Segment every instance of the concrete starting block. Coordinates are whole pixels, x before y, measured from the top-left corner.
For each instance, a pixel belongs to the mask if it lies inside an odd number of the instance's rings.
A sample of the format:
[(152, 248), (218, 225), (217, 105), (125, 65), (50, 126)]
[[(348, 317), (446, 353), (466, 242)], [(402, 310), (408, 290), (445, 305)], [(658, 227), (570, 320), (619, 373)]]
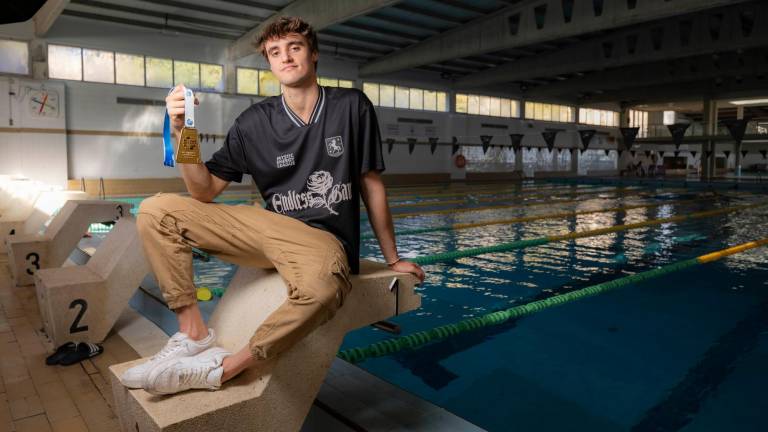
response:
[(50, 188), (37, 182), (26, 180), (7, 180), (2, 186), (2, 191), (0, 194), (0, 232), (4, 235), (9, 234), (13, 231), (20, 230), (26, 220), (32, 212), (34, 204), (42, 192), (51, 190)]
[(4, 251), (8, 253), (8, 238), (14, 235), (26, 235), (39, 233), (45, 226), (45, 225), (64, 204), (70, 200), (85, 200), (89, 198), (86, 193), (78, 191), (43, 191), (37, 198), (31, 208), (24, 221), (18, 221), (11, 226), (7, 227), (9, 230), (0, 230), (0, 238), (2, 240)]
[(66, 202), (59, 212), (53, 219), (43, 234), (11, 235), (7, 240), (7, 245), (11, 270), (16, 287), (34, 284), (33, 275), (41, 269), (60, 267), (75, 248), (90, 224), (117, 220), (124, 216), (130, 215), (131, 204), (110, 201), (96, 200), (75, 200)]
[[(357, 328), (418, 308), (422, 298), (413, 291), (418, 279), (409, 274), (393, 272), (383, 264), (361, 260), (361, 274), (351, 276), (353, 288), (334, 318), (317, 329), (290, 349), (282, 354), (263, 371), (247, 370), (215, 392), (194, 390), (166, 397), (154, 396), (141, 389), (128, 389), (121, 384), (119, 378), (125, 370), (147, 359), (138, 360), (110, 366), (110, 376), (116, 408), (123, 432), (170, 432), (213, 430), (238, 431), (299, 431), (346, 333)], [(246, 345), (259, 324), (287, 298), (287, 289), (278, 272), (242, 267), (237, 273), (208, 324), (217, 331), (218, 345), (234, 352)]]
[(143, 279), (150, 270), (149, 266), (145, 259), (133, 216), (127, 215), (119, 220), (85, 265), (43, 269), (35, 273), (35, 285), (42, 320), (46, 331), (55, 346), (71, 341), (101, 342), (106, 336), (117, 320)]

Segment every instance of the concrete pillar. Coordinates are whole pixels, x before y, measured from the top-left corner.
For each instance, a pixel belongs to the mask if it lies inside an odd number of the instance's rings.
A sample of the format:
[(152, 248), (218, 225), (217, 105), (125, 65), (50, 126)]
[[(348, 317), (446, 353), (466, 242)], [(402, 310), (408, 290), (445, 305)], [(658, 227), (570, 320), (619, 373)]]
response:
[[(717, 102), (710, 99), (705, 99), (703, 105), (703, 131), (705, 136), (710, 137), (715, 135), (717, 122)], [(710, 139), (706, 139), (702, 145), (702, 158), (707, 150), (712, 151), (711, 155), (702, 166), (702, 179), (711, 180), (715, 172), (715, 142)]]
[(515, 152), (515, 171), (522, 174), (523, 170), (523, 149), (521, 145)]
[(578, 176), (579, 170), (579, 156), (580, 152), (578, 148), (574, 148), (572, 152), (571, 153), (571, 165), (570, 174), (576, 176)]
[[(741, 154), (742, 148), (742, 144), (743, 143), (739, 142), (734, 144), (735, 164), (735, 170), (737, 181), (740, 180), (741, 176), (742, 155)], [(737, 106), (737, 119), (741, 121), (744, 117), (744, 106)]]

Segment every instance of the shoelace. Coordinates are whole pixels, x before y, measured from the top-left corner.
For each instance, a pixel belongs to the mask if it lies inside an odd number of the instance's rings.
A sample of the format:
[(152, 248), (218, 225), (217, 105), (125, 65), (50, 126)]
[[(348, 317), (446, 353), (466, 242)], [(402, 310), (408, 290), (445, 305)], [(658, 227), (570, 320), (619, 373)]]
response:
[(181, 341), (177, 339), (171, 338), (164, 348), (150, 359), (152, 361), (162, 359), (179, 350), (182, 346)]

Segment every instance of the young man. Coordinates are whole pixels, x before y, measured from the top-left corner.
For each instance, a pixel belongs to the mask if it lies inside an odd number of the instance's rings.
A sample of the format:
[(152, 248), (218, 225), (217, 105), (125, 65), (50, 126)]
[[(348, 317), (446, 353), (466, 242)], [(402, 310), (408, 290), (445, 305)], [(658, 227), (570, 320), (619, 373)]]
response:
[[(380, 172), (384, 170), (380, 137), (374, 106), (358, 89), (328, 88), (317, 86), (316, 65), (318, 58), (318, 39), (310, 26), (301, 19), (284, 17), (268, 26), (256, 43), (283, 87), (283, 95), (267, 98), (243, 111), (231, 128), (223, 145), (206, 164), (179, 164), (190, 197), (161, 193), (141, 203), (137, 223), (146, 254), (168, 304), (178, 318), (180, 331), (171, 337), (167, 345), (148, 362), (127, 371), (121, 379), (126, 386), (145, 389), (155, 394), (169, 394), (193, 388), (215, 389), (248, 367), (259, 367), (333, 317), (350, 291), (349, 273), (357, 274), (359, 265), (359, 198), (361, 194), (388, 267), (395, 271), (413, 274), (423, 281), (424, 273), (418, 265), (398, 258), (393, 227)], [(277, 269), (288, 286), (288, 299), (257, 329), (248, 346), (233, 354), (215, 346), (215, 333), (204, 324), (197, 304), (192, 275), (192, 246), (236, 264)], [(226, 206), (210, 202), (232, 181), (239, 182), (246, 173), (253, 177), (267, 205), (266, 210), (258, 206)], [(166, 98), (177, 141), (184, 118), (183, 94), (180, 85)]]

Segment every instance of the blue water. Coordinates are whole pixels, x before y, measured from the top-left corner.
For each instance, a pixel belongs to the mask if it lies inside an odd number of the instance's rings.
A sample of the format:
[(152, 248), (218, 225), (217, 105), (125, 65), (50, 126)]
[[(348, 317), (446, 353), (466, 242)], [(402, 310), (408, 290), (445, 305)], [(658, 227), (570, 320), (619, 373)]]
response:
[[(691, 431), (768, 430), (765, 365), (768, 355), (768, 248), (764, 247), (548, 310), (502, 324), (466, 333), (416, 349), (364, 361), (359, 366), (488, 430)], [(422, 297), (422, 308), (392, 319), (401, 326), (404, 335), (604, 282), (752, 240), (768, 237), (768, 206), (740, 212), (648, 227), (506, 252), (459, 259), (452, 262), (426, 266), (427, 279), (417, 290)], [(452, 224), (660, 202), (663, 206), (508, 224), (397, 237), (401, 256), (417, 256), (644, 221), (764, 200), (767, 196), (727, 193), (718, 200), (676, 202), (694, 198), (701, 192), (636, 189), (618, 195), (610, 186), (566, 185), (554, 187), (545, 183), (541, 191), (601, 191), (597, 194), (556, 197), (579, 201), (526, 207), (437, 214), (428, 211), (463, 206), (438, 204), (461, 197), (391, 198), (390, 203), (436, 202), (434, 206), (395, 207), (392, 214), (422, 212), (419, 216), (395, 219), (396, 230)], [(469, 191), (466, 208), (538, 201), (524, 199), (532, 188), (529, 184), (525, 192), (484, 190)], [(196, 284), (225, 287), (236, 268), (214, 259), (209, 262), (196, 261)], [(364, 328), (346, 335), (342, 349), (363, 346), (394, 336), (374, 328)], [(361, 257), (382, 261), (376, 240), (367, 239), (361, 245)], [(480, 202), (479, 198), (510, 196), (510, 201)], [(641, 192), (655, 192), (656, 196), (637, 196)], [(362, 232), (371, 232), (365, 221)]]

